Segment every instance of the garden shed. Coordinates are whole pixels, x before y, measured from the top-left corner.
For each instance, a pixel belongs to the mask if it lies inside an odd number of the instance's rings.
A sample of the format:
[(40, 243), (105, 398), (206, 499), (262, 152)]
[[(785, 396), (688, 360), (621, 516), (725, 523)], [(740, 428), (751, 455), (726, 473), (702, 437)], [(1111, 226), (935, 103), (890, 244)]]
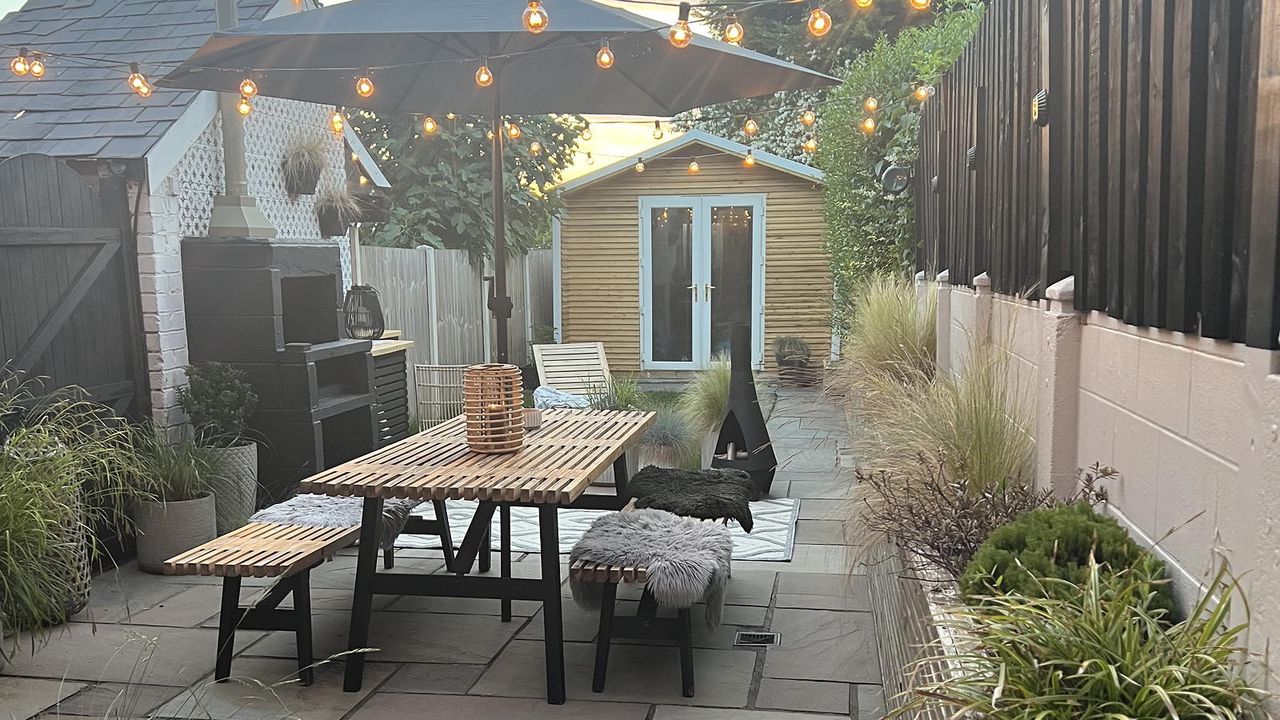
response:
[(647, 379), (678, 379), (683, 372), (704, 368), (718, 355), (727, 354), (732, 327), (749, 321), (753, 330), (753, 352), (758, 368), (773, 367), (771, 347), (780, 336), (797, 336), (809, 343), (812, 363), (821, 363), (833, 350), (830, 317), (832, 285), (824, 239), (821, 170), (696, 129), (631, 158), (627, 158), (562, 185), (563, 209), (553, 224), (556, 335), (563, 342), (603, 341), (612, 370), (640, 374)]

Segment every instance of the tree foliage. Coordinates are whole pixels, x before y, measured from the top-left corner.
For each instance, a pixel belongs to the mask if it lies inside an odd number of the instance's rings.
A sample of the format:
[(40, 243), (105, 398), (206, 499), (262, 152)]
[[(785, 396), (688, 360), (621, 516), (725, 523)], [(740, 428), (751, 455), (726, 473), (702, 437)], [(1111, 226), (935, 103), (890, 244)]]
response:
[[(825, 172), (825, 211), (834, 282), (842, 305), (851, 306), (852, 294), (860, 280), (876, 274), (909, 272), (913, 267), (914, 237), (913, 202), (910, 190), (895, 197), (883, 192), (875, 169), (881, 162), (910, 167), (918, 155), (918, 126), (923, 103), (913, 97), (913, 90), (921, 84), (936, 85), (942, 74), (958, 57), (975, 32), (983, 14), (982, 4), (957, 3), (956, 7), (940, 14), (931, 25), (906, 29), (893, 40), (883, 37), (853, 61), (842, 85), (835, 89), (824, 106), (817, 163)], [(860, 126), (866, 115), (863, 104), (868, 95), (878, 98), (877, 129), (868, 136)]]
[[(389, 220), (373, 226), (371, 244), (412, 248), (419, 245), (467, 250), (475, 262), (491, 254), (493, 232), (491, 162), (486, 118), (438, 118), (439, 130), (426, 136), (418, 120), (410, 116), (361, 112), (352, 117), (353, 126), (374, 155), (392, 185)], [(509, 251), (514, 254), (539, 245), (548, 235), (551, 215), (556, 207), (556, 195), (547, 189), (557, 183), (564, 169), (570, 164), (584, 123), (577, 116), (512, 116), (523, 132), (518, 140), (506, 140), (504, 151), (505, 228)], [(539, 154), (532, 151), (534, 141), (542, 145)]]

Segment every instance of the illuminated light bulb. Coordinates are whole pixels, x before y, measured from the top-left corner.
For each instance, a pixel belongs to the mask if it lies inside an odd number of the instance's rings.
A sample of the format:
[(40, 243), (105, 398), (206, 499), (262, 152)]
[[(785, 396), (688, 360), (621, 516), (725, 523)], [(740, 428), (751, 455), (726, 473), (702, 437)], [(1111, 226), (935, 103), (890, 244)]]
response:
[(354, 150), (351, 154), (351, 158), (352, 162), (359, 162), (359, 156)]
[(645, 170), (645, 165), (642, 158), (637, 160), (633, 170), (637, 173), (643, 173)]
[(816, 152), (818, 148), (816, 138), (813, 135), (807, 136), (802, 145), (802, 149), (807, 153), (812, 154)]
[(877, 123), (874, 118), (868, 117), (863, 120), (860, 126), (863, 132), (868, 135), (873, 134), (877, 128)]
[(549, 22), (549, 17), (546, 11), (538, 0), (531, 0), (522, 15), (522, 20), (525, 28), (529, 33), (537, 34), (542, 32), (547, 29)]
[(748, 117), (744, 123), (742, 128), (742, 132), (749, 137), (755, 136), (759, 131), (759, 124), (753, 119), (755, 118)]
[(754, 155), (753, 150), (748, 149), (746, 154), (743, 160), (743, 165), (748, 168), (753, 168), (756, 164), (756, 159)]
[(332, 132), (336, 135), (342, 134), (345, 128), (346, 120), (341, 111), (335, 110), (331, 115), (329, 124)]
[(362, 186), (368, 185), (371, 182), (367, 176), (361, 175), (358, 182)]
[(654, 127), (652, 132), (652, 136), (654, 140), (662, 140), (665, 134), (660, 125), (660, 121), (654, 120)]
[(478, 86), (483, 87), (488, 87), (492, 84), (494, 79), (491, 70), (488, 68), (487, 63), (481, 65), (477, 70), (475, 74), (475, 81)]
[(446, 118), (451, 121), (456, 120), (457, 116), (455, 113), (450, 112), (446, 114)]
[(817, 118), (815, 111), (811, 109), (805, 109), (800, 116), (800, 122), (805, 126), (811, 127), (816, 124)]
[(583, 141), (589, 141), (593, 138), (593, 134), (589, 122), (587, 122), (580, 136)]
[(668, 38), (672, 45), (678, 48), (683, 48), (688, 46), (692, 42), (693, 34), (689, 24), (690, 6), (690, 2), (681, 2), (679, 8), (679, 13), (677, 21), (671, 27), (668, 34)]
[(127, 81), (129, 86), (134, 92), (143, 97), (147, 97), (151, 95), (152, 89), (150, 84), (146, 77), (141, 73), (137, 63), (130, 63), (130, 74)]
[(868, 113), (875, 113), (879, 107), (878, 99), (872, 96), (868, 96), (864, 101), (863, 108)]
[(853, 4), (855, 8), (862, 10), (870, 9), (874, 5), (874, 0), (853, 0)]
[(827, 34), (831, 30), (832, 24), (832, 19), (829, 13), (821, 8), (814, 8), (810, 13), (807, 24), (810, 34), (816, 37), (821, 37)]
[(596, 63), (602, 69), (610, 69), (614, 65), (616, 58), (606, 41), (603, 42), (596, 55)]
[(486, 132), (486, 138), (491, 142), (495, 140), (495, 136), (494, 131), (490, 130)]
[(239, 114), (243, 116), (247, 116), (252, 112), (253, 108), (249, 99), (243, 96), (241, 96), (236, 105), (236, 109)]
[(931, 0), (908, 0), (909, 6), (914, 10), (921, 11), (929, 9), (931, 6)]
[(149, 98), (153, 93), (153, 87), (149, 84), (136, 91), (139, 96), (143, 98)]
[(12, 73), (16, 76), (26, 76), (30, 71), (30, 62), (27, 56), (27, 52), (26, 48), (22, 48), (17, 55), (11, 61), (9, 66)]
[(734, 17), (725, 27), (723, 33), (723, 38), (725, 42), (736, 45), (741, 45), (745, 37), (745, 30), (742, 24)]
[(529, 148), (531, 155), (536, 156), (540, 155), (543, 148), (540, 142), (536, 141), (532, 141)]
[(514, 122), (507, 123), (506, 134), (512, 140), (518, 140), (522, 135), (522, 130), (518, 124)]
[(38, 78), (42, 78), (46, 73), (47, 68), (45, 63), (39, 54), (33, 54), (28, 62), (29, 72), (32, 77)]
[(920, 85), (915, 90), (913, 94), (918, 101), (923, 102), (935, 94), (935, 90), (933, 86), (929, 85)]
[(258, 88), (254, 80), (247, 76), (242, 81), (239, 86), (240, 94), (248, 98), (254, 98), (258, 93)]
[(374, 93), (376, 88), (374, 83), (368, 75), (361, 75), (355, 82), (355, 91), (360, 97), (365, 98), (371, 97)]
[(691, 161), (688, 166), (688, 172), (691, 174), (696, 174), (700, 172), (700, 165), (696, 159)]
[(428, 116), (422, 120), (422, 129), (425, 135), (430, 135), (436, 133), (439, 128), (437, 121), (432, 116)]

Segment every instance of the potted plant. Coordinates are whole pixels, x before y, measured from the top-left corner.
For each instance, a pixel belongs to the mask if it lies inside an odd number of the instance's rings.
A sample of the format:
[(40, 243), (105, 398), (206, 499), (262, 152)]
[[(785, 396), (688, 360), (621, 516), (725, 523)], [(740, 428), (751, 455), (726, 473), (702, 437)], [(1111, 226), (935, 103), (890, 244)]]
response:
[(323, 237), (336, 237), (345, 235), (351, 224), (359, 219), (360, 213), (360, 205), (349, 191), (343, 188), (325, 190), (317, 196), (315, 206), (320, 232)]
[(220, 534), (233, 530), (245, 524), (256, 508), (258, 484), (258, 446), (246, 436), (246, 424), (257, 408), (258, 397), (246, 379), (243, 371), (223, 363), (205, 362), (188, 367), (189, 386), (179, 390), (179, 403), (191, 421), (197, 442), (204, 447), (216, 468), (208, 477), (209, 486), (216, 499), (217, 529)]
[(720, 357), (706, 369), (698, 372), (681, 394), (676, 405), (692, 425), (694, 436), (700, 444), (700, 467), (710, 467), (720, 429), (728, 410), (731, 368), (727, 358)]
[(700, 446), (691, 423), (685, 415), (671, 405), (662, 405), (656, 408), (656, 419), (639, 443), (637, 465), (641, 467), (652, 465), (665, 468), (684, 468), (689, 465)]
[(285, 187), (290, 198), (315, 193), (322, 174), (327, 164), (328, 143), (317, 137), (300, 137), (294, 139), (286, 149), (282, 161), (281, 170)]
[(144, 431), (138, 433), (135, 446), (140, 462), (140, 476), (143, 484), (154, 493), (154, 499), (140, 499), (135, 505), (134, 517), (137, 534), (137, 556), (139, 569), (151, 573), (163, 573), (163, 561), (217, 537), (215, 498), (208, 487), (210, 479), (217, 469), (216, 462), (207, 450), (190, 437), (174, 442), (160, 432)]
[(774, 344), (775, 360), (778, 367), (780, 377), (789, 384), (804, 386), (812, 385), (816, 378), (810, 368), (811, 348), (807, 342), (799, 337), (785, 336), (777, 339)]

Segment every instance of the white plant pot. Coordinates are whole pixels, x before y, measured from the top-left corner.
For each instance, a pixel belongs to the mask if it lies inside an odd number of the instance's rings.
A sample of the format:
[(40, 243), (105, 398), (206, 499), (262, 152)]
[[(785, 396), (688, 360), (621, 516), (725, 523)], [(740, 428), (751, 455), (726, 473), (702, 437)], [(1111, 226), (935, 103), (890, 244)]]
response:
[(636, 465), (640, 468), (651, 466), (662, 468), (678, 469), (682, 467), (682, 459), (676, 450), (664, 448), (653, 448), (641, 447), (636, 452)]
[(166, 560), (211, 540), (217, 536), (215, 517), (215, 499), (211, 493), (192, 500), (165, 503), (144, 501), (137, 503), (134, 514), (137, 533), (137, 555), (139, 568), (147, 572), (159, 574), (163, 572), (163, 565)]
[(701, 469), (711, 468), (716, 448), (718, 437), (721, 429), (718, 425), (716, 428), (708, 432), (703, 438), (701, 448)]
[(258, 475), (258, 446), (251, 441), (242, 445), (225, 448), (212, 448), (208, 450), (218, 462), (219, 471), (209, 479), (209, 488), (215, 497), (217, 526), (217, 533), (221, 535), (243, 526), (257, 509)]

